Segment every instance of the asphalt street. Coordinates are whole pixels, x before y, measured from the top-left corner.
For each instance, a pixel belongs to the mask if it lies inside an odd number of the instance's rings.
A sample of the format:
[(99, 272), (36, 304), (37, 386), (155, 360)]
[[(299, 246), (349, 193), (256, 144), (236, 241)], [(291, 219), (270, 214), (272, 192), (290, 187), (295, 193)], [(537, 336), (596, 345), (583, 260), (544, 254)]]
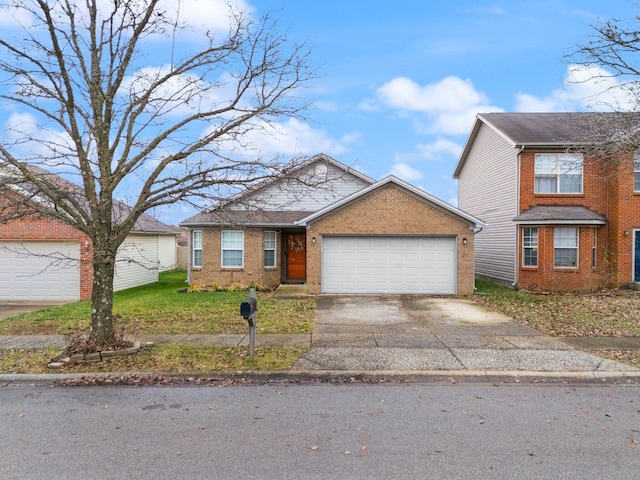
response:
[(483, 384), (409, 385), (280, 385), (205, 387), (106, 387), (100, 388), (7, 386), (0, 389), (0, 479), (138, 479), (290, 479), (481, 479), (637, 479), (640, 468), (640, 386), (591, 386), (560, 383), (555, 385)]

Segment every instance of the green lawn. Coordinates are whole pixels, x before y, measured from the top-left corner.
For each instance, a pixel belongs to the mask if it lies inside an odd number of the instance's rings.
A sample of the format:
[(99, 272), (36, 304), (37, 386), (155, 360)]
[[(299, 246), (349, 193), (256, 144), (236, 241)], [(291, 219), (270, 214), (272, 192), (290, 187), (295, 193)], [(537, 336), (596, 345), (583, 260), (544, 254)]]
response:
[[(160, 282), (114, 293), (114, 314), (118, 315), (117, 325), (124, 327), (125, 331), (133, 334), (148, 333), (201, 333), (214, 334), (247, 332), (247, 323), (239, 314), (239, 306), (248, 296), (248, 292), (203, 292), (181, 293), (177, 290), (186, 288), (186, 271), (171, 271), (160, 273)], [(0, 322), (0, 335), (58, 334), (87, 333), (90, 326), (90, 301), (83, 301), (44, 309), (32, 313), (18, 315)], [(315, 299), (287, 300), (273, 300), (270, 293), (258, 293), (257, 333), (307, 333), (311, 331), (311, 321), (315, 304)]]

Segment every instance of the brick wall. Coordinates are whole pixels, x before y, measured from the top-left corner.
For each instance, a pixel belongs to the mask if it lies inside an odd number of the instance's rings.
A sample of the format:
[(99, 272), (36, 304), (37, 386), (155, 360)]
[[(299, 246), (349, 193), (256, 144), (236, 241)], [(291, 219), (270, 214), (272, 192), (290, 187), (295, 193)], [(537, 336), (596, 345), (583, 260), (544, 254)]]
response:
[(34, 241), (38, 240), (47, 241), (77, 241), (80, 245), (81, 256), (80, 261), (80, 299), (87, 299), (91, 298), (93, 276), (91, 240), (80, 231), (61, 221), (50, 217), (36, 214), (32, 214), (22, 219), (14, 219), (0, 224), (0, 241)]
[[(323, 234), (390, 234), (452, 235), (457, 237), (458, 247), (458, 295), (472, 295), (474, 287), (473, 250), (473, 233), (468, 222), (447, 211), (429, 203), (400, 187), (389, 184), (378, 189), (355, 201), (312, 222), (307, 231), (307, 288), (310, 293), (320, 293), (321, 283), (321, 251)], [(463, 245), (462, 238), (467, 238), (469, 244)], [(315, 244), (310, 240), (316, 238)]]
[(247, 286), (254, 282), (268, 286), (274, 286), (280, 284), (282, 257), (281, 252), (282, 236), (281, 231), (276, 231), (276, 268), (264, 268), (263, 239), (263, 231), (274, 231), (274, 229), (248, 228), (244, 229), (244, 266), (240, 268), (221, 268), (221, 228), (204, 228), (202, 232), (203, 251), (202, 268), (191, 268), (190, 279), (191, 285), (210, 286), (226, 286), (237, 283)]
[[(579, 235), (579, 267), (574, 269), (553, 268), (553, 227), (539, 227), (539, 260), (537, 268), (519, 266), (519, 285), (526, 289), (569, 291), (574, 290), (586, 290), (623, 284), (632, 280), (633, 228), (640, 228), (640, 195), (633, 192), (633, 165), (631, 156), (610, 162), (606, 166), (601, 162), (585, 157), (583, 172), (583, 194), (556, 195), (534, 194), (534, 170), (535, 152), (526, 152), (521, 153), (520, 174), (520, 214), (535, 205), (582, 206), (607, 218), (607, 224), (596, 228), (597, 242), (597, 268), (591, 268), (592, 244), (594, 233), (593, 227), (581, 227)], [(520, 232), (519, 239), (519, 251), (522, 252), (522, 236)]]

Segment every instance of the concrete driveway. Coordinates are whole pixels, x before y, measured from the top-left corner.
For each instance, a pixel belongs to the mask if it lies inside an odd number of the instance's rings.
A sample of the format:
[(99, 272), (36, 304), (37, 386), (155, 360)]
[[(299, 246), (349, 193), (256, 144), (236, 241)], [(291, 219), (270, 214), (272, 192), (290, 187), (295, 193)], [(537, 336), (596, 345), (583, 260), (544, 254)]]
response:
[(36, 303), (18, 302), (4, 303), (0, 302), (0, 320), (16, 315), (23, 313), (27, 313), (52, 306), (60, 305), (62, 303)]
[(296, 371), (347, 371), (355, 373), (390, 372), (404, 373), (411, 372), (478, 372), (503, 374), (507, 372), (639, 372), (635, 368), (586, 353), (500, 314), (486, 310), (474, 302), (456, 298), (438, 298), (423, 296), (323, 296), (318, 299), (310, 351), (293, 366)]

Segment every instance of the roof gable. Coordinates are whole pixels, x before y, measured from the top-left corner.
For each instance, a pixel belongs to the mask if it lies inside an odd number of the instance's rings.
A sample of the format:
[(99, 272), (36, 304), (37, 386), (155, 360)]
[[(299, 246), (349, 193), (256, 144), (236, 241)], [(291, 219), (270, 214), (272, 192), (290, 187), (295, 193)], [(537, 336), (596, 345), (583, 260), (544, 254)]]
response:
[(564, 148), (583, 146), (597, 143), (602, 140), (609, 141), (617, 135), (624, 135), (637, 130), (640, 126), (640, 114), (632, 112), (628, 113), (616, 112), (563, 112), (559, 113), (488, 113), (478, 114), (460, 156), (452, 178), (458, 178), (471, 149), (482, 126), (486, 126), (493, 130), (515, 149), (531, 147)]
[(296, 225), (296, 221), (374, 183), (373, 179), (321, 153), (303, 163), (292, 172), (285, 176), (273, 179), (230, 198), (226, 203), (211, 211), (200, 213), (184, 221), (180, 225), (291, 225)]
[(361, 190), (299, 220), (296, 224), (305, 225), (341, 207), (359, 199), (373, 191), (389, 184), (397, 185), (424, 200), (439, 207), (444, 210), (457, 216), (472, 224), (477, 228), (485, 227), (485, 223), (469, 214), (406, 182), (392, 175), (390, 175)]

